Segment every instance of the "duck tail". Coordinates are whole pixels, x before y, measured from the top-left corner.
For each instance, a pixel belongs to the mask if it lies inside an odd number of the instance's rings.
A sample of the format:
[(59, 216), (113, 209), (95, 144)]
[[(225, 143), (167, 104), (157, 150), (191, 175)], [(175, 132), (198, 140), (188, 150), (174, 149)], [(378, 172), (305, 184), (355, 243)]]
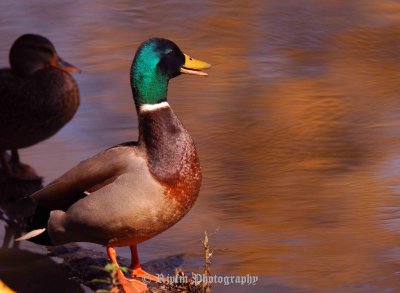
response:
[(18, 241), (26, 240), (42, 245), (53, 245), (51, 241), (50, 237), (46, 228), (50, 215), (51, 210), (40, 206), (37, 206), (36, 210), (32, 216), (26, 219), (28, 233), (15, 240)]

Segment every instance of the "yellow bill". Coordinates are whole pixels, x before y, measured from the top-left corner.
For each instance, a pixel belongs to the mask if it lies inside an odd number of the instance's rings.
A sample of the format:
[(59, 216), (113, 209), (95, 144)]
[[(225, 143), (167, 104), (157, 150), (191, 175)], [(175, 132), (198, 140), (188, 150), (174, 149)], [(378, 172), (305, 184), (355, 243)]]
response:
[(207, 76), (208, 74), (200, 70), (205, 69), (207, 69), (211, 67), (211, 65), (203, 61), (192, 58), (186, 54), (184, 54), (185, 58), (185, 62), (183, 66), (181, 67), (180, 71), (181, 73), (197, 75), (203, 76)]

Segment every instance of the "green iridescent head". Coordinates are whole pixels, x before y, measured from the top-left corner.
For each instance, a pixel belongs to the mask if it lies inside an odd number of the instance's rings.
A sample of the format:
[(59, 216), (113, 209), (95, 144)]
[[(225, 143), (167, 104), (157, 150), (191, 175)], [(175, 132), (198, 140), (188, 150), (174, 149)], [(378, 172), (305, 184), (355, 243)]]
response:
[(142, 43), (137, 52), (133, 61), (131, 69), (131, 85), (135, 101), (137, 108), (144, 104), (156, 104), (167, 100), (168, 81), (184, 72), (185, 73), (206, 76), (207, 74), (200, 70), (211, 67), (208, 63), (194, 59), (183, 53), (175, 43), (166, 39), (158, 38), (153, 38)]

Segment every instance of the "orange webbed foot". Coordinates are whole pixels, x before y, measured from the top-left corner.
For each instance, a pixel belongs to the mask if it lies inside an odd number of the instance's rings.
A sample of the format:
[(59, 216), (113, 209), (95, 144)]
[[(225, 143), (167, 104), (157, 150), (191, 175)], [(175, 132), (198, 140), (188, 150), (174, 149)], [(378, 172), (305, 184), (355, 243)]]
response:
[(117, 257), (116, 250), (111, 245), (107, 246), (107, 253), (112, 263), (116, 265), (117, 269), (117, 277), (118, 281), (121, 286), (124, 293), (141, 293), (147, 291), (147, 286), (145, 283), (138, 281), (140, 280), (130, 279), (126, 278), (119, 266), (117, 261)]
[(130, 267), (132, 271), (131, 273), (131, 277), (141, 278), (143, 279), (152, 281), (157, 283), (161, 283), (166, 281), (166, 279), (161, 277), (162, 276), (156, 276), (149, 273), (143, 270), (140, 265), (137, 248), (137, 245), (132, 245), (130, 246), (132, 262)]
[(118, 271), (121, 273), (118, 273), (118, 281), (120, 284), (124, 293), (139, 293), (146, 292), (147, 290), (147, 285), (144, 283), (138, 280), (134, 279), (129, 279), (125, 277), (121, 271)]
[(131, 275), (131, 277), (141, 278), (152, 281), (158, 283), (164, 282), (163, 278), (153, 275), (145, 271), (140, 267), (132, 270)]

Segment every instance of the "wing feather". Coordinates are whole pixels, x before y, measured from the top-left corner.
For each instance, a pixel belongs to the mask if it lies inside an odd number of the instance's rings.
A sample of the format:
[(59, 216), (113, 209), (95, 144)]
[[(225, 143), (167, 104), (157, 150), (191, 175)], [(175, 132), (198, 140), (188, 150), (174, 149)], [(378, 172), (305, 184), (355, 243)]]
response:
[(128, 168), (130, 160), (138, 156), (138, 149), (132, 145), (120, 145), (106, 150), (88, 159), (81, 162), (63, 175), (42, 189), (30, 195), (38, 204), (51, 210), (58, 209), (64, 210), (78, 200), (103, 186), (111, 183)]

